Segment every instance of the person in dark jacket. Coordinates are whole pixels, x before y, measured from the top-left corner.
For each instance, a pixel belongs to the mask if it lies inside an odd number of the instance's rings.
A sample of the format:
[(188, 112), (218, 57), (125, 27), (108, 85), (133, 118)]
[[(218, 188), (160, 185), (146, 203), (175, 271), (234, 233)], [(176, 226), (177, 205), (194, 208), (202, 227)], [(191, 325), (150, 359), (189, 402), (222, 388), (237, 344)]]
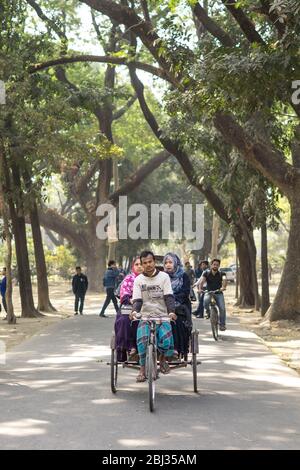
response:
[[(75, 311), (74, 315), (78, 315), (78, 308), (79, 306), (79, 311), (81, 316), (83, 314), (83, 310), (85, 295), (88, 288), (88, 277), (81, 272), (81, 267), (77, 265), (76, 270), (76, 275), (73, 276), (72, 282), (72, 286), (73, 292), (75, 295)], [(80, 301), (80, 306), (79, 304)]]
[(186, 261), (185, 266), (185, 272), (189, 278), (190, 282), (190, 299), (193, 301), (197, 300), (195, 294), (193, 290), (193, 286), (195, 278), (195, 273), (190, 263)]
[[(3, 277), (1, 281), (0, 288), (1, 295), (2, 301), (3, 306), (6, 313), (7, 313), (6, 295), (7, 280), (6, 277), (6, 267), (4, 267), (2, 273)], [(6, 317), (5, 318), (6, 320)]]
[[(192, 314), (198, 318), (203, 318), (204, 314), (204, 292), (199, 292), (198, 290), (198, 300), (199, 302), (197, 310)], [(194, 286), (194, 287), (199, 285), (201, 276), (209, 267), (209, 262), (205, 260), (204, 260), (199, 263), (199, 268), (195, 271), (197, 271), (197, 281)]]
[(107, 317), (104, 312), (112, 299), (116, 312), (118, 312), (118, 304), (117, 299), (114, 292), (116, 285), (117, 278), (119, 277), (119, 271), (116, 266), (115, 260), (110, 260), (108, 263), (108, 268), (105, 273), (103, 280), (103, 284), (106, 289), (106, 298), (99, 315), (101, 317)]
[(169, 275), (175, 300), (175, 313), (177, 317), (176, 323), (172, 323), (172, 330), (174, 341), (174, 357), (176, 358), (180, 355), (183, 357), (188, 354), (189, 346), (189, 338), (192, 326), (191, 313), (190, 290), (190, 280), (188, 275), (184, 270), (181, 262), (178, 256), (174, 253), (169, 252), (165, 256), (163, 262), (165, 272)]

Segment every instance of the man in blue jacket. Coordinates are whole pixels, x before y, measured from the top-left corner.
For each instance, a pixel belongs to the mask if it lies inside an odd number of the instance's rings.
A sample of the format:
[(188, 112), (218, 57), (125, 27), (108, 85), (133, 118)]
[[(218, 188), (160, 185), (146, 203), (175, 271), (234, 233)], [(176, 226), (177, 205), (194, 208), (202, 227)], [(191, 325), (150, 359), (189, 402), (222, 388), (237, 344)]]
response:
[(1, 281), (0, 290), (2, 299), (2, 303), (5, 311), (7, 313), (6, 295), (6, 289), (7, 285), (6, 276), (6, 267), (4, 267), (2, 273), (3, 277)]
[(110, 260), (108, 263), (108, 268), (105, 273), (104, 276), (103, 280), (103, 284), (106, 289), (106, 298), (100, 313), (99, 316), (102, 317), (107, 317), (104, 313), (111, 300), (112, 300), (115, 308), (116, 312), (118, 311), (118, 306), (117, 299), (114, 292), (116, 286), (116, 282), (119, 275), (119, 271), (116, 266), (116, 262), (114, 260)]

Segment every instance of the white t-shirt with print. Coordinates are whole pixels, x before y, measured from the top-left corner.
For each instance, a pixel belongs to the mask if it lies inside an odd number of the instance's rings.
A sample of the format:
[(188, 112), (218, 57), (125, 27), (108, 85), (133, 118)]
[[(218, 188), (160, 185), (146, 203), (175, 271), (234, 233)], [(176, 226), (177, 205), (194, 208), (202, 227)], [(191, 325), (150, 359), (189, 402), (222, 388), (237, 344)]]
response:
[(169, 275), (164, 272), (160, 271), (155, 276), (149, 277), (142, 274), (139, 275), (135, 278), (133, 290), (133, 300), (142, 299), (143, 303), (141, 311), (143, 320), (150, 318), (148, 317), (157, 318), (166, 317), (168, 314), (164, 298), (165, 295), (173, 295), (173, 292)]

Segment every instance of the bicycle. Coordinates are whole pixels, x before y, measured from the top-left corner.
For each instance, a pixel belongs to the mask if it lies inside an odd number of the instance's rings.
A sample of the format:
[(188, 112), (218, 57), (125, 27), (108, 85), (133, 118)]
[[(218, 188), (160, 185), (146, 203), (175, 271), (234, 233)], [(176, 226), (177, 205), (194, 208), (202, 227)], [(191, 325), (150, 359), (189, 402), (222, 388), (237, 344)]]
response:
[(216, 300), (214, 296), (214, 294), (220, 293), (222, 292), (219, 288), (218, 290), (206, 292), (206, 294), (210, 295), (209, 311), (209, 315), (211, 326), (213, 337), (216, 341), (218, 341), (219, 333), (219, 312)]

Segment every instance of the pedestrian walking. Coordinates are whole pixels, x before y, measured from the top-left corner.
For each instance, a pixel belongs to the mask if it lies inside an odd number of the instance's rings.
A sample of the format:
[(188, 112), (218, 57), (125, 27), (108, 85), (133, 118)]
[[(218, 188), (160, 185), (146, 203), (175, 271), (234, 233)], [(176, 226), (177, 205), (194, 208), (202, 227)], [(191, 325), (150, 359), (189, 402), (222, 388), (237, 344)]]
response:
[(110, 260), (108, 263), (108, 268), (105, 273), (103, 280), (103, 284), (106, 289), (106, 298), (103, 305), (99, 316), (105, 318), (106, 316), (104, 313), (111, 300), (113, 302), (116, 312), (118, 312), (118, 304), (117, 299), (114, 292), (116, 285), (117, 279), (119, 275), (119, 271), (114, 260)]
[(78, 311), (82, 316), (83, 314), (83, 310), (85, 295), (88, 288), (88, 277), (81, 272), (81, 267), (77, 265), (76, 270), (76, 275), (73, 276), (72, 282), (72, 286), (73, 292), (75, 296), (75, 311), (74, 315), (78, 315)]

